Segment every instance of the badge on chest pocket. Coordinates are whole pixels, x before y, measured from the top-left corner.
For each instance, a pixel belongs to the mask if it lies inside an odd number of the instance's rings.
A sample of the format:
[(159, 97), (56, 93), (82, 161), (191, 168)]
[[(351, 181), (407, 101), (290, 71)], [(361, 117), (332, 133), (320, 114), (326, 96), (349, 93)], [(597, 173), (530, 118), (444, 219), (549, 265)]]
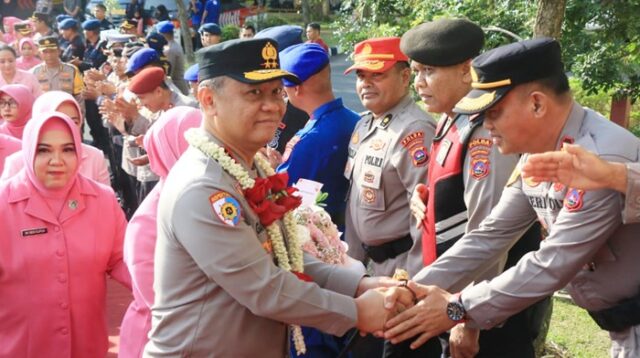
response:
[(359, 186), (374, 189), (380, 189), (381, 185), (382, 170), (388, 151), (390, 140), (388, 137), (377, 137), (369, 141), (366, 146), (361, 146), (361, 150), (364, 150), (364, 154), (361, 158), (361, 168), (358, 172), (357, 182)]

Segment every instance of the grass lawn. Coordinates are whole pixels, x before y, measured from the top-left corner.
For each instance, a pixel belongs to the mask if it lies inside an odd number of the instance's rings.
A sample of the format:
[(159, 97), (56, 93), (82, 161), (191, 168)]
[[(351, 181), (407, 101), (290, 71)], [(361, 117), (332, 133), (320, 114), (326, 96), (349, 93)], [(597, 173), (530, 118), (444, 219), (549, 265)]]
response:
[(610, 338), (607, 333), (599, 328), (584, 309), (582, 309), (563, 299), (554, 298), (553, 314), (547, 339), (547, 348), (545, 358), (555, 357), (568, 358), (604, 358), (609, 357)]

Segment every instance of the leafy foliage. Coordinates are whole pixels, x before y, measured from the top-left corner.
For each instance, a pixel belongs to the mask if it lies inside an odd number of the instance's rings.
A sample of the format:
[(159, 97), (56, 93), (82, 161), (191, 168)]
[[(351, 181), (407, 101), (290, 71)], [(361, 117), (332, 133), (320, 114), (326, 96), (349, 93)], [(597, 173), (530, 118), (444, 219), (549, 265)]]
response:
[[(625, 0), (567, 0), (567, 4), (561, 41), (566, 68), (578, 78), (587, 94), (610, 93), (615, 96), (628, 96), (634, 100), (640, 97), (640, 22), (636, 19), (640, 11), (640, 2)], [(531, 38), (538, 2), (531, 0), (345, 0), (335, 26), (341, 48), (351, 50), (356, 43), (367, 38), (383, 36), (400, 36), (410, 28), (420, 23), (442, 17), (463, 17), (475, 22), (484, 28), (495, 26), (513, 33), (523, 38)], [(486, 31), (487, 37), (485, 48), (490, 49), (514, 40), (498, 31)]]

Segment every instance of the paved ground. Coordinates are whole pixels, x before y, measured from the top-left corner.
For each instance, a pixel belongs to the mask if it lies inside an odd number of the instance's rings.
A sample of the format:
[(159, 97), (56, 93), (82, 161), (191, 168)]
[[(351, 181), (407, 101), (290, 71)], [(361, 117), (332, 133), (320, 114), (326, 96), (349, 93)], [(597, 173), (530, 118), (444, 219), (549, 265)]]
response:
[(119, 342), (120, 325), (124, 314), (132, 299), (131, 293), (121, 285), (113, 280), (109, 279), (107, 283), (107, 310), (109, 329), (109, 353), (106, 357), (113, 358), (117, 357)]

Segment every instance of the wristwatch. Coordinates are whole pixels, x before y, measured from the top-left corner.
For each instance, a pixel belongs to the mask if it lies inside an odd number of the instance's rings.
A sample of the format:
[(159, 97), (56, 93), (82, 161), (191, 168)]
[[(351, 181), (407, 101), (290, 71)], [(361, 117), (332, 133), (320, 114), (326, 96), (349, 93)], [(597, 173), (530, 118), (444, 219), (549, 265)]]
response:
[(458, 294), (453, 295), (451, 299), (448, 303), (446, 307), (446, 311), (447, 315), (452, 321), (457, 322), (461, 322), (465, 319), (466, 311), (461, 298), (461, 293), (456, 293)]

